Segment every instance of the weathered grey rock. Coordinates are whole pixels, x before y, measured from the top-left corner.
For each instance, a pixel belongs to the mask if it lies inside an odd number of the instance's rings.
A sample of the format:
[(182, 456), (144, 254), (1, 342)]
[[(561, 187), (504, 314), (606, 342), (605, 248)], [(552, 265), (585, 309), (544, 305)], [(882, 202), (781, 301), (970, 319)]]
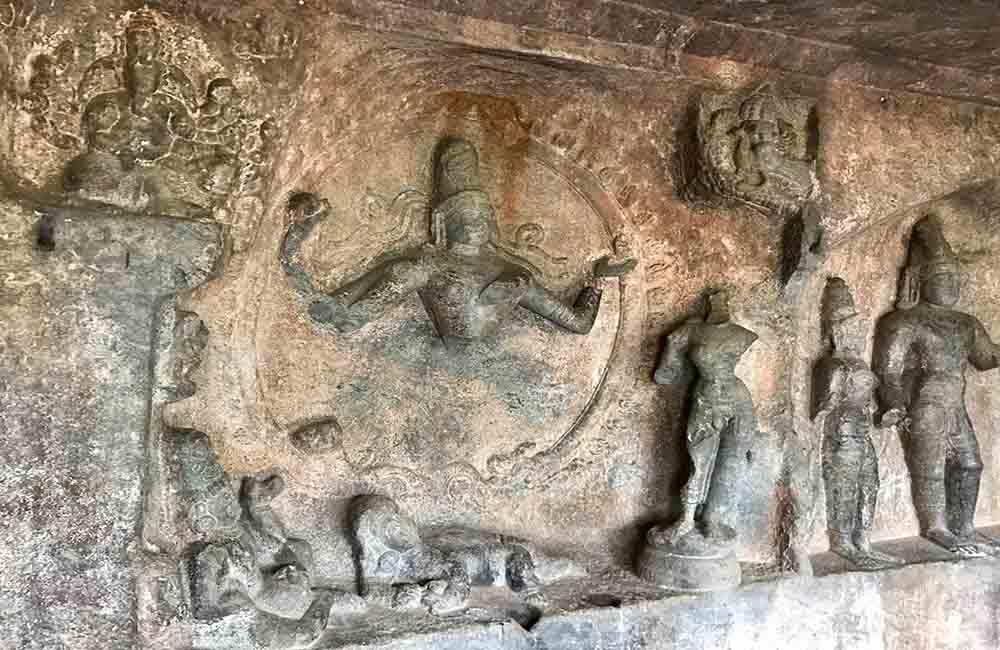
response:
[[(0, 477), (0, 647), (231, 649), (300, 647), (753, 647), (996, 648), (995, 575), (988, 561), (963, 564), (941, 546), (879, 543), (917, 530), (903, 441), (893, 427), (867, 428), (879, 465), (876, 514), (868, 528), (875, 550), (925, 565), (854, 575), (847, 558), (824, 551), (828, 514), (821, 476), (824, 436), (813, 420), (813, 368), (826, 351), (818, 316), (827, 277), (843, 277), (853, 291), (860, 325), (890, 313), (913, 224), (935, 213), (965, 273), (957, 311), (974, 314), (988, 333), (998, 329), (1000, 210), (997, 59), (993, 3), (774, 3), (528, 0), (524, 2), (197, 0), (41, 2), (15, 0), (0, 7), (0, 315)], [(730, 290), (734, 321), (759, 336), (731, 371), (747, 389), (761, 435), (769, 445), (733, 512), (742, 586), (704, 598), (675, 598), (632, 574), (636, 548), (651, 523), (675, 520), (687, 476), (688, 385), (658, 386), (651, 380), (663, 335), (677, 329), (707, 286)], [(409, 294), (350, 333), (330, 332), (308, 316), (308, 300), (378, 273), (402, 252), (433, 247), (432, 208), (460, 205), (451, 223), (479, 227), (488, 202), (491, 234), (564, 307), (590, 286), (604, 290), (587, 336), (573, 336), (526, 308), (468, 321), (500, 324), (492, 334), (445, 345), (418, 292)], [(349, 503), (363, 494), (385, 494), (411, 517), (421, 544), (445, 554), (494, 549), (472, 559), (495, 586), (470, 584), (461, 607), (449, 600), (447, 580), (400, 587), (398, 603), (358, 595)], [(307, 584), (266, 550), (231, 563), (254, 588), (235, 587), (219, 617), (196, 618), (190, 568), (202, 551), (225, 565), (245, 534), (239, 483), (279, 474), (287, 489), (253, 509), (276, 526), (274, 553), (311, 549)], [(996, 373), (967, 373), (965, 403), (983, 462), (975, 522), (1000, 521)], [(505, 584), (515, 540), (532, 540), (529, 556), (548, 605), (531, 604)], [(459, 140), (478, 154), (478, 178), (440, 184), (434, 151)], [(720, 108), (746, 114), (707, 151), (732, 174), (705, 174), (697, 133)], [(208, 232), (219, 264), (190, 261)], [(724, 200), (688, 200), (698, 177)], [(572, 577), (549, 556), (572, 557), (588, 574)], [(62, 250), (59, 239), (85, 222), (86, 238)], [(781, 581), (789, 568), (818, 577)], [(868, 330), (857, 360), (873, 354)]]
[(165, 218), (115, 215), (105, 212), (28, 206), (3, 203), (4, 218), (22, 225), (10, 250), (32, 264), (37, 290), (6, 306), (6, 317), (35, 323), (31, 334), (20, 338), (19, 353), (2, 355), (4, 501), (7, 505), (1, 527), (5, 550), (0, 558), (4, 624), (0, 640), (10, 648), (131, 648), (135, 645), (133, 574), (142, 495), (145, 438), (150, 390), (151, 331), (158, 308), (171, 295), (207, 281), (222, 250), (217, 226)]

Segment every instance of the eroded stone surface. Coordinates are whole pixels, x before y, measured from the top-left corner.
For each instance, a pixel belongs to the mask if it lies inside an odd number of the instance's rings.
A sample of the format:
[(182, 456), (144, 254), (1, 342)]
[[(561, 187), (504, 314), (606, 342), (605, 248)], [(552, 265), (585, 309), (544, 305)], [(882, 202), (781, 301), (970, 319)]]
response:
[(5, 245), (5, 256), (31, 267), (29, 282), (5, 300), (5, 313), (12, 324), (3, 360), (3, 548), (0, 575), (3, 594), (4, 648), (131, 648), (135, 642), (133, 619), (133, 565), (141, 507), (152, 350), (150, 334), (159, 304), (175, 292), (191, 288), (209, 277), (222, 248), (217, 226), (153, 217), (125, 217), (87, 211), (50, 209), (3, 202), (4, 223), (14, 226)]
[[(969, 569), (991, 578), (989, 562), (752, 585), (713, 598), (636, 604), (664, 594), (625, 575), (651, 523), (675, 519), (687, 477), (685, 390), (650, 382), (664, 336), (694, 314), (706, 289), (729, 290), (734, 320), (760, 337), (735, 366), (782, 472), (747, 497), (740, 553), (746, 582), (805, 567), (802, 557), (825, 548), (823, 491), (807, 492), (820, 467), (822, 437), (811, 421), (813, 366), (824, 350), (818, 315), (827, 276), (840, 276), (853, 288), (860, 322), (872, 324), (892, 308), (911, 226), (928, 211), (936, 213), (967, 273), (959, 309), (975, 314), (989, 332), (1000, 331), (996, 292), (998, 112), (991, 40), (996, 7), (873, 3), (821, 11), (812, 4), (557, 2), (229, 2), (96, 0), (73, 4), (18, 1), (0, 9), (0, 177), (4, 190), (0, 267), (5, 333), (1, 340), (5, 472), (0, 614), (16, 623), (0, 635), (5, 647), (129, 647), (137, 631), (139, 647), (285, 647), (302, 643), (332, 614), (320, 644), (335, 647), (395, 638), (404, 647), (529, 647), (543, 643), (630, 647), (803, 643), (799, 635), (863, 647), (996, 647), (994, 595)], [(282, 242), (297, 216), (288, 199), (303, 193), (328, 199), (329, 213), (302, 242), (295, 263), (326, 293), (377, 267), (385, 255), (431, 241), (435, 148), (447, 138), (464, 138), (481, 156), (480, 182), (496, 213), (496, 238), (536, 268), (540, 283), (571, 303), (606, 255), (605, 271), (622, 271), (626, 248), (642, 262), (622, 278), (601, 277), (602, 306), (585, 341), (519, 309), (487, 347), (448, 350), (414, 296), (348, 336), (316, 325), (280, 260)], [(488, 530), (582, 559), (590, 576), (545, 586), (549, 609), (542, 616), (502, 589), (471, 589), (468, 610), (451, 618), (372, 607), (357, 595), (348, 506), (360, 493), (390, 496), (422, 529), (443, 524)], [(767, 218), (745, 201), (690, 202), (699, 104), (772, 87), (808, 106), (801, 161), (816, 169), (798, 240), (795, 222)], [(280, 473), (288, 488), (269, 505), (288, 534), (312, 548), (311, 582), (321, 593), (298, 619), (250, 609), (209, 620), (193, 620), (186, 561), (208, 544), (236, 536), (240, 480)], [(878, 508), (869, 530), (876, 541), (917, 531), (903, 446), (892, 429), (871, 432), (879, 463)], [(995, 371), (969, 377), (966, 401), (984, 459), (977, 523), (998, 519)], [(958, 613), (923, 635), (941, 604)], [(910, 595), (935, 579), (944, 587), (924, 596)], [(829, 573), (830, 559), (818, 557), (814, 572)], [(861, 358), (871, 357), (871, 327)]]
[[(496, 650), (528, 648), (625, 650), (682, 648), (771, 647), (791, 650), (807, 644), (832, 650), (845, 645), (873, 650), (990, 647), (996, 644), (995, 611), (997, 561), (981, 560), (962, 563), (942, 562), (934, 545), (916, 538), (878, 547), (913, 561), (928, 562), (877, 573), (842, 572), (845, 566), (832, 567), (825, 555), (816, 558), (821, 576), (747, 585), (730, 591), (694, 596), (663, 597), (636, 587), (625, 578), (608, 576), (583, 584), (569, 584), (567, 590), (553, 595), (554, 610), (527, 628), (515, 622), (503, 620), (502, 609), (459, 617), (446, 624), (418, 615), (368, 613), (365, 624), (352, 630), (332, 624), (316, 647), (352, 649), (478, 648)], [(478, 605), (499, 602), (487, 594), (479, 594)], [(243, 646), (222, 642), (207, 647), (226, 649)], [(918, 631), (911, 623), (916, 618), (928, 624)]]

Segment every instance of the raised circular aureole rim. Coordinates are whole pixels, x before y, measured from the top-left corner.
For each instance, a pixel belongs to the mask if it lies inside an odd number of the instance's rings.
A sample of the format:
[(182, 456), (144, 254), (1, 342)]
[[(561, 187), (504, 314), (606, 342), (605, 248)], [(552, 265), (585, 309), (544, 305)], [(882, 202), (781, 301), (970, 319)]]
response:
[[(616, 396), (631, 388), (629, 360), (638, 359), (644, 321), (643, 276), (639, 268), (617, 280), (619, 290), (618, 321), (614, 337), (601, 377), (595, 385), (587, 402), (571, 425), (552, 443), (531, 457), (540, 468), (549, 468), (551, 463), (570, 459), (580, 442), (600, 430), (607, 417)], [(587, 203), (600, 220), (609, 239), (621, 234), (634, 245), (638, 243), (633, 226), (620, 205), (592, 172), (573, 162), (536, 137), (528, 135), (527, 155), (546, 167), (562, 179), (581, 198)], [(439, 138), (449, 135), (448, 129), (441, 126), (438, 114), (430, 113), (381, 129), (376, 124), (368, 131), (379, 133), (380, 137), (364, 136), (332, 143), (338, 154), (311, 157), (294, 177), (282, 184), (286, 188), (300, 188), (305, 181), (317, 182), (350, 161), (383, 145), (417, 134), (425, 134), (430, 128), (437, 132)], [(261, 385), (260, 398), (266, 411), (267, 389)], [(254, 324), (253, 332), (256, 342), (260, 324), (259, 318)], [(544, 487), (544, 483), (529, 481), (533, 487)], [(258, 359), (263, 358), (263, 350), (257, 348)], [(629, 327), (636, 332), (629, 337)]]

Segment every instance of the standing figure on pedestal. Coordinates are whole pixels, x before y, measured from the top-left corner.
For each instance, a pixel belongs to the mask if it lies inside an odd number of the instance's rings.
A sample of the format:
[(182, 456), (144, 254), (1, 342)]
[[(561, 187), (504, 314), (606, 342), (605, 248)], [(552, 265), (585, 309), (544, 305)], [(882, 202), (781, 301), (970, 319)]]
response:
[(870, 433), (874, 427), (876, 377), (861, 358), (864, 349), (865, 337), (849, 288), (841, 278), (830, 278), (823, 297), (821, 325), (824, 338), (829, 344), (829, 351), (817, 363), (814, 369), (813, 386), (815, 421), (822, 437), (822, 473), (825, 486), (828, 529), (831, 550), (864, 570), (876, 570), (902, 564), (898, 558), (872, 550), (869, 537), (875, 511), (879, 482), (877, 457)]
[(991, 339), (976, 317), (952, 309), (960, 295), (960, 277), (958, 260), (944, 236), (938, 219), (930, 214), (914, 226), (899, 308), (882, 318), (877, 329), (874, 366), (882, 382), (879, 392), (883, 422), (900, 421), (904, 428), (904, 446), (911, 477), (912, 493), (922, 536), (960, 556), (975, 557), (992, 551), (991, 546), (981, 542), (973, 525), (983, 465), (978, 444), (965, 404), (965, 372), (970, 364), (978, 370), (990, 370), (1000, 365), (1000, 348)]
[[(434, 210), (432, 214), (432, 244), (397, 256), (326, 296), (317, 290), (291, 259), (317, 220), (325, 217), (324, 209), (303, 224), (292, 224), (282, 250), (283, 263), (294, 285), (312, 301), (309, 312), (313, 320), (343, 331), (359, 328), (416, 291), (440, 336), (446, 342), (455, 339), (477, 339), (493, 336), (520, 306), (569, 331), (581, 334), (589, 333), (597, 315), (601, 294), (594, 286), (585, 286), (573, 304), (567, 304), (561, 297), (542, 286), (531, 265), (497, 246), (498, 233), (496, 216), (489, 197), (481, 188), (476, 148), (464, 140), (447, 140), (440, 147), (436, 163)], [(636, 261), (626, 256), (616, 260), (609, 255), (594, 261), (593, 277), (618, 277), (634, 269)]]
[(666, 587), (695, 591), (735, 586), (740, 581), (740, 569), (730, 549), (736, 538), (735, 522), (741, 518), (741, 502), (750, 486), (747, 481), (753, 456), (751, 450), (758, 428), (751, 396), (747, 386), (735, 375), (735, 365), (758, 337), (755, 333), (730, 321), (727, 293), (717, 292), (708, 297), (708, 313), (703, 317), (686, 323), (670, 335), (654, 376), (655, 383), (676, 386), (686, 379), (692, 366), (697, 373), (686, 436), (694, 470), (681, 494), (682, 512), (678, 521), (668, 527), (656, 526), (648, 532), (645, 553), (640, 557), (639, 570), (643, 577)]

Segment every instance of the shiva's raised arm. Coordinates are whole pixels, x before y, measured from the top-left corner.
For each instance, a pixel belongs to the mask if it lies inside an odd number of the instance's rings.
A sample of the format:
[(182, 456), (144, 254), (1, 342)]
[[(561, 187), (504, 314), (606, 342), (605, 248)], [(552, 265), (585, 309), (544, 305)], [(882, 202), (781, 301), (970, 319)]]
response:
[(311, 279), (303, 266), (298, 259), (298, 253), (304, 241), (309, 238), (315, 226), (329, 214), (329, 202), (311, 193), (299, 192), (292, 195), (288, 201), (287, 210), (292, 219), (283, 239), (279, 257), (282, 268), (288, 277), (290, 283), (302, 297), (308, 299), (320, 292), (313, 284)]
[(298, 258), (299, 249), (318, 223), (329, 215), (329, 202), (310, 193), (300, 192), (289, 197), (288, 208), (292, 222), (285, 235), (280, 254), (281, 265), (291, 284), (303, 299), (310, 302), (309, 313), (315, 322), (331, 325), (342, 332), (355, 329), (376, 318), (387, 308), (403, 300), (407, 295), (424, 287), (430, 278), (429, 267), (419, 252), (384, 262), (360, 277), (328, 294), (317, 288)]
[(410, 294), (423, 288), (428, 283), (431, 274), (427, 262), (419, 257), (398, 259), (384, 263), (355, 280), (339, 288), (331, 294), (315, 299), (309, 307), (309, 315), (318, 323), (329, 324), (341, 331), (356, 329), (380, 316), (386, 309), (399, 303)]

